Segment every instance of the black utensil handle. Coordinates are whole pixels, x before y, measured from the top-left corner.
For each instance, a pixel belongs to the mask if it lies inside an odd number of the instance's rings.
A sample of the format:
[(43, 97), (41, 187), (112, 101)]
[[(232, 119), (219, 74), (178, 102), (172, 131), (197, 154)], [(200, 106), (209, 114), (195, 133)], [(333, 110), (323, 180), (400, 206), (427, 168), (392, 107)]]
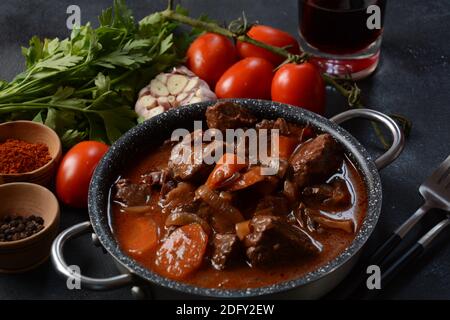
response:
[(382, 288), (386, 287), (386, 286), (402, 269), (419, 256), (423, 253), (425, 249), (421, 243), (415, 243), (415, 245), (409, 249), (406, 253), (399, 258), (390, 266), (385, 270), (381, 270), (381, 284)]
[(366, 281), (368, 276), (366, 272), (367, 266), (374, 265), (381, 267), (382, 262), (384, 262), (386, 257), (395, 249), (402, 239), (398, 234), (392, 233), (390, 237), (380, 246), (372, 256), (365, 260), (362, 266), (354, 272), (353, 276), (350, 276), (345, 288), (344, 289), (343, 297), (350, 299), (358, 299), (362, 298), (360, 293), (366, 293), (367, 288), (365, 286)]
[(393, 250), (397, 247), (402, 240), (402, 239), (398, 234), (394, 233), (392, 233), (390, 237), (384, 242), (382, 246), (379, 247), (369, 260), (369, 265), (381, 265), (385, 258), (391, 254)]

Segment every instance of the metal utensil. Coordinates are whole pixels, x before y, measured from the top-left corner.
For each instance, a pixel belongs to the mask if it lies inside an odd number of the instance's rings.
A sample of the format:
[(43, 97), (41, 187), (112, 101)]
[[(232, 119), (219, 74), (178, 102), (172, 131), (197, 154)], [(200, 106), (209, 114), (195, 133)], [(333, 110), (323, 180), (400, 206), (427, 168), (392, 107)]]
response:
[[(446, 218), (442, 220), (438, 223), (424, 235), (402, 255), (392, 262), (386, 262), (380, 265), (381, 271), (381, 287), (386, 288), (390, 281), (394, 279), (406, 266), (410, 264), (430, 247), (432, 242), (444, 229), (450, 225), (450, 214), (448, 214)], [(359, 283), (358, 289), (353, 291), (351, 297), (349, 298), (366, 300), (377, 299), (381, 291), (379, 290), (367, 290), (367, 288), (362, 287), (362, 283)]]
[(450, 211), (450, 156), (448, 156), (424, 183), (420, 186), (419, 191), (425, 201), (423, 205), (409, 218), (399, 227), (397, 228), (384, 244), (374, 253), (370, 259), (369, 264), (373, 264), (380, 265), (400, 242), (403, 240), (408, 233), (423, 217), (430, 209), (441, 209), (446, 211)]
[(417, 257), (421, 255), (430, 245), (436, 236), (450, 224), (450, 215), (449, 215), (437, 224), (422, 237), (404, 254), (399, 258), (391, 265), (384, 270), (382, 270), (381, 283), (384, 288), (396, 275), (397, 275), (399, 271), (411, 262)]

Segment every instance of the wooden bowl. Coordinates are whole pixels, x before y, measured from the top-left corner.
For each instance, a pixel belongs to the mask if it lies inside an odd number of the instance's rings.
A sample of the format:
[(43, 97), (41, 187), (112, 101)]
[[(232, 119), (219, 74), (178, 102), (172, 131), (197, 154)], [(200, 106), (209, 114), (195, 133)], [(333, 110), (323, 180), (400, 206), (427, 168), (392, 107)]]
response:
[(26, 217), (32, 215), (39, 216), (44, 219), (44, 228), (37, 233), (27, 238), (21, 240), (6, 242), (0, 242), (0, 272), (5, 273), (12, 273), (25, 272), (38, 266), (46, 260), (49, 256), (52, 243), (58, 232), (60, 216), (60, 211), (58, 202), (54, 194), (44, 187), (36, 184), (24, 183), (11, 183), (9, 184), (0, 185), (0, 197), (1, 201), (0, 210), (0, 219), (7, 215), (16, 216), (22, 216)]
[(45, 165), (31, 172), (16, 174), (4, 174), (0, 173), (0, 184), (14, 182), (28, 182), (43, 185), (49, 185), (56, 172), (58, 164), (61, 158), (62, 152), (61, 142), (56, 132), (45, 125), (30, 121), (12, 121), (0, 125), (0, 143), (8, 139), (16, 139), (25, 141), (31, 143), (42, 143), (47, 145), (50, 155), (52, 159)]

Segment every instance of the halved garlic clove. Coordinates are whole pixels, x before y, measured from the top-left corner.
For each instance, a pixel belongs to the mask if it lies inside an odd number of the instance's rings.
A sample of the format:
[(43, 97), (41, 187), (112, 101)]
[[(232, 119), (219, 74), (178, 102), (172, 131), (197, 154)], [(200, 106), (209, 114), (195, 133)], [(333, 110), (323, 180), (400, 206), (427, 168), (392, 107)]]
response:
[(177, 103), (178, 102), (182, 102), (183, 101), (187, 98), (188, 98), (188, 93), (183, 93), (179, 94), (176, 98)]
[(156, 99), (152, 96), (148, 95), (146, 95), (142, 97), (138, 100), (139, 105), (140, 104), (147, 109), (151, 109), (152, 108), (157, 107), (157, 103)]
[(151, 94), (155, 97), (162, 97), (167, 96), (169, 95), (169, 91), (165, 84), (158, 80), (155, 79), (151, 81), (150, 86), (150, 90)]
[(151, 95), (151, 94), (150, 90), (148, 86), (147, 86), (143, 88), (142, 88), (139, 93), (138, 96), (139, 98), (145, 95)]
[(182, 106), (190, 104), (190, 102), (195, 95), (193, 94), (195, 93), (189, 93), (191, 94), (187, 94), (187, 95), (183, 100), (179, 101), (179, 106)]
[(173, 75), (169, 77), (168, 76), (167, 86), (168, 90), (171, 95), (177, 95), (181, 93), (186, 86), (190, 79), (186, 76), (180, 75)]
[(164, 84), (167, 84), (168, 76), (168, 74), (162, 73), (158, 75), (157, 75), (155, 79), (159, 81)]
[(190, 92), (194, 90), (195, 88), (199, 87), (200, 81), (201, 81), (200, 78), (196, 77), (192, 78), (191, 78), (185, 87), (183, 91), (184, 92)]
[(158, 104), (155, 98), (151, 96), (147, 95), (145, 95), (140, 98), (137, 102), (135, 108), (136, 113), (140, 116), (146, 118), (147, 118), (148, 112), (150, 110), (158, 106)]
[(165, 111), (164, 107), (160, 106), (161, 107), (157, 107), (152, 109), (148, 111), (147, 115), (147, 119), (151, 118), (164, 112)]

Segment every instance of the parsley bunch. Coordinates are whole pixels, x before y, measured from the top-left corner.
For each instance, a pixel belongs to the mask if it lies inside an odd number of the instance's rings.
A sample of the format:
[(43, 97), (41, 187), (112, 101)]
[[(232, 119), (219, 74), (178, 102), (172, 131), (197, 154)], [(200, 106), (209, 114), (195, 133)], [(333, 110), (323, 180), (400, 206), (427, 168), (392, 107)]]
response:
[(28, 48), (23, 48), (22, 52), (26, 60), (26, 70), (17, 76), (10, 82), (0, 81), (0, 122), (21, 119), (26, 119), (40, 122), (54, 129), (60, 136), (64, 146), (68, 147), (82, 140), (88, 139), (112, 143), (138, 122), (133, 108), (137, 91), (146, 85), (157, 74), (179, 63), (182, 52), (174, 42), (173, 33), (178, 24), (165, 19), (158, 13), (150, 15), (137, 24), (123, 0), (115, 0), (113, 7), (103, 11), (99, 18), (100, 26), (95, 30), (89, 23), (73, 30), (69, 38), (62, 40), (57, 39), (41, 41), (38, 37), (32, 37)]

